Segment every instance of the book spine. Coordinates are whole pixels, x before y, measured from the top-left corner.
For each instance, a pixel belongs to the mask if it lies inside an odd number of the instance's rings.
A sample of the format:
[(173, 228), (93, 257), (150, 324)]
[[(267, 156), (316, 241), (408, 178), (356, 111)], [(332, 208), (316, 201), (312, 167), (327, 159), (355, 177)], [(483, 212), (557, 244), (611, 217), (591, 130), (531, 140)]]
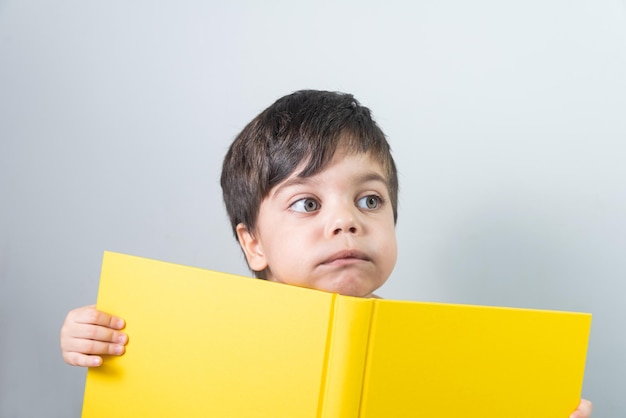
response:
[(330, 324), (326, 358), (326, 367), (318, 414), (318, 418), (358, 418), (361, 397), (373, 304), (373, 300), (337, 295), (335, 299), (332, 319)]

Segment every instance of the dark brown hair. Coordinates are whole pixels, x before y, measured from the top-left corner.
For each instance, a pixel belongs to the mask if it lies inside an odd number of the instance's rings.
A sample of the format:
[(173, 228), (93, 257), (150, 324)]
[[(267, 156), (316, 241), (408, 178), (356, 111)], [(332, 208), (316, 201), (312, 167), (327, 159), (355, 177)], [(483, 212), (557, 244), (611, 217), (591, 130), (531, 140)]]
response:
[(290, 176), (302, 164), (306, 164), (298, 176), (307, 177), (322, 171), (332, 159), (339, 145), (349, 153), (371, 153), (372, 157), (381, 164), (386, 175), (395, 221), (397, 217), (397, 205), (398, 183), (396, 167), (384, 134), (372, 118), (369, 109), (361, 105), (352, 95), (343, 93), (311, 90), (302, 90), (280, 98), (251, 121), (236, 138), (225, 156), (221, 177), (221, 184), (225, 204), (235, 236), (237, 224), (243, 223), (250, 232), (254, 233), (260, 204), (272, 188)]

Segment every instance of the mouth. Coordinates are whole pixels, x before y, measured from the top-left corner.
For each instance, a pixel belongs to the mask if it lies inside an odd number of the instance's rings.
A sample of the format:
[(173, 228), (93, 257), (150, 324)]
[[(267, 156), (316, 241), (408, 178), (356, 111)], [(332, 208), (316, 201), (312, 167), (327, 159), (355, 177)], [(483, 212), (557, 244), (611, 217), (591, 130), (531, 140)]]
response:
[(370, 261), (369, 257), (364, 253), (360, 251), (356, 250), (345, 250), (333, 254), (321, 263), (323, 265), (344, 265), (364, 261)]

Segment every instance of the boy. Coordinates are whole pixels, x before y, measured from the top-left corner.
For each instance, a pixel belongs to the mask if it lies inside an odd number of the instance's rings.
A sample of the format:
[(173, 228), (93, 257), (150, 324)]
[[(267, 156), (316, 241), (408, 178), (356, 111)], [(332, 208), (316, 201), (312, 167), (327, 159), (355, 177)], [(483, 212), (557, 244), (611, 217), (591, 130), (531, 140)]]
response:
[[(351, 95), (319, 91), (299, 91), (278, 100), (249, 123), (233, 142), (224, 160), (221, 179), (224, 200), (234, 233), (245, 255), (248, 265), (258, 278), (358, 297), (370, 297), (389, 278), (397, 257), (395, 229), (397, 214), (398, 179), (395, 165), (385, 136), (371, 117), (369, 109), (360, 105)], [(64, 359), (68, 364), (89, 367), (102, 365), (101, 355), (122, 355), (129, 337), (121, 331), (125, 326), (122, 319), (97, 311), (93, 305), (73, 310), (68, 314), (61, 332), (61, 346)], [(571, 417), (588, 418), (591, 413), (591, 403), (583, 400)]]

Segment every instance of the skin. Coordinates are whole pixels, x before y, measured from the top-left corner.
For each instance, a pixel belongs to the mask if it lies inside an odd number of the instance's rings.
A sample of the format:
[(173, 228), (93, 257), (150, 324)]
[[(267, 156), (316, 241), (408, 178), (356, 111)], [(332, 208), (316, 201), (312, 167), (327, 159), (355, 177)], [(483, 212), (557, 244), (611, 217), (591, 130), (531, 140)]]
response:
[(589, 400), (583, 399), (582, 399), (576, 411), (570, 415), (570, 418), (590, 418), (592, 413), (592, 404)]
[[(372, 297), (374, 291), (384, 284), (394, 267), (397, 255), (395, 228), (389, 195), (381, 167), (367, 154), (345, 154), (339, 150), (332, 162), (321, 172), (312, 177), (301, 179), (297, 177), (297, 172), (273, 188), (261, 204), (255, 230), (241, 224), (236, 228), (239, 240), (251, 268), (258, 271), (265, 270), (267, 280), (359, 297)], [(123, 319), (97, 310), (93, 304), (70, 311), (65, 319), (60, 336), (62, 355), (67, 364), (85, 367), (96, 367), (102, 364), (102, 355), (122, 355), (129, 338), (123, 331), (125, 324)], [(591, 418), (592, 403), (583, 399), (569, 418)]]
[(62, 327), (60, 336), (62, 355), (65, 362), (71, 365), (86, 367), (96, 367), (101, 365), (103, 361), (101, 355), (122, 355), (125, 351), (125, 346), (128, 342), (128, 336), (121, 331), (125, 326), (124, 319), (96, 310), (95, 304), (74, 309), (69, 312)]
[(359, 297), (371, 297), (374, 291), (384, 284), (394, 268), (397, 256), (397, 245), (393, 212), (383, 168), (368, 154), (345, 154), (339, 151), (330, 163), (322, 172), (307, 178), (298, 177), (298, 170), (271, 190), (260, 206), (256, 227), (254, 233), (241, 223), (237, 228), (238, 237), (251, 268), (257, 271), (265, 270), (267, 280)]

